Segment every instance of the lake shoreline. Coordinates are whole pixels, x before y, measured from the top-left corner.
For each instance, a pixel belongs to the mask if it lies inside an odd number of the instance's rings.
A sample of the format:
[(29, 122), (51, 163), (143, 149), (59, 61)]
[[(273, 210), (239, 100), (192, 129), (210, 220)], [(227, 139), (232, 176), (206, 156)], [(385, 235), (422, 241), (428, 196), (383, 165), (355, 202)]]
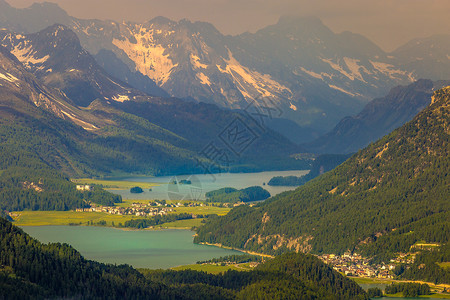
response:
[(271, 258), (275, 258), (275, 256), (264, 254), (259, 253), (251, 251), (241, 249), (225, 246), (219, 243), (212, 243), (202, 242), (197, 244), (212, 246), (225, 249), (238, 251), (252, 255), (264, 257)]

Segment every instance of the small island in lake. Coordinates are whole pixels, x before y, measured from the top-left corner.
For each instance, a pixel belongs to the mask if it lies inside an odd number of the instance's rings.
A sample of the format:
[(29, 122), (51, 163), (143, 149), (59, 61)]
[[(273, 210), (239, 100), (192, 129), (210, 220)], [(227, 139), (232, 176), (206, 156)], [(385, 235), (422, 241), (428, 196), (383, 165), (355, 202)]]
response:
[(135, 187), (130, 188), (130, 193), (137, 193), (135, 194), (139, 193), (143, 193), (143, 189), (140, 187), (137, 186)]
[(268, 183), (269, 186), (299, 186), (305, 183), (306, 182), (304, 176), (299, 177), (295, 176), (276, 176), (272, 178), (271, 178), (269, 182)]
[(206, 198), (206, 202), (232, 203), (245, 202), (249, 202), (265, 200), (271, 196), (268, 191), (259, 186), (251, 187), (239, 190), (234, 188), (228, 187), (223, 188), (205, 193)]

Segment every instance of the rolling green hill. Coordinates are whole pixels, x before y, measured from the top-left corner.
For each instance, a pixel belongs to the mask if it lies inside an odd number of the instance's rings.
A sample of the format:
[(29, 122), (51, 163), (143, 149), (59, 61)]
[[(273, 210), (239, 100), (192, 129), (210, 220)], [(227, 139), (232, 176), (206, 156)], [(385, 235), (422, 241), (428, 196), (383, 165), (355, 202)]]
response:
[(269, 199), (255, 207), (242, 206), (232, 210), (226, 216), (212, 220), (198, 229), (198, 235), (194, 242), (218, 243), (242, 249), (275, 254), (292, 250), (317, 253), (342, 253), (347, 250), (357, 251), (370, 256), (375, 255), (387, 259), (395, 252), (408, 251), (411, 245), (419, 241), (438, 243), (447, 243), (450, 236), (450, 181), (449, 177), (450, 163), (449, 147), (450, 121), (450, 88), (445, 88), (435, 92), (432, 104), (416, 116), (413, 120), (354, 155), (337, 168), (318, 177), (292, 192), (286, 192)]

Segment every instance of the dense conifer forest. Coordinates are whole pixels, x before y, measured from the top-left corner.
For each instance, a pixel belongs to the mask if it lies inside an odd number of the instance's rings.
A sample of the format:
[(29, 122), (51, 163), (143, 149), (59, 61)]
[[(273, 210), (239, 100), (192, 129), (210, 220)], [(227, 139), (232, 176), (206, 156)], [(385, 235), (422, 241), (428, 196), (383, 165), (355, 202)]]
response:
[(212, 219), (199, 229), (195, 242), (218, 243), (236, 248), (272, 254), (278, 254), (291, 250), (319, 253), (342, 253), (348, 250), (355, 251), (378, 260), (388, 260), (397, 252), (407, 252), (414, 243), (424, 241), (431, 243), (446, 244), (450, 237), (450, 205), (448, 197), (450, 193), (450, 181), (449, 177), (450, 161), (449, 131), (450, 117), (450, 88), (435, 92), (433, 103), (411, 121), (375, 143), (360, 151), (337, 168), (318, 177), (293, 192), (286, 192), (273, 197), (254, 207), (243, 206), (235, 208), (223, 217)]
[(88, 299), (254, 299), (261, 296), (278, 299), (368, 299), (367, 294), (353, 281), (341, 275), (311, 255), (298, 254), (292, 253), (280, 256), (261, 265), (252, 271), (229, 271), (223, 274), (215, 275), (194, 271), (177, 271), (165, 270), (155, 271), (145, 270), (141, 273), (127, 265), (114, 266), (86, 260), (74, 249), (66, 244), (43, 244), (37, 241), (4, 219), (0, 218), (0, 299), (79, 298)]

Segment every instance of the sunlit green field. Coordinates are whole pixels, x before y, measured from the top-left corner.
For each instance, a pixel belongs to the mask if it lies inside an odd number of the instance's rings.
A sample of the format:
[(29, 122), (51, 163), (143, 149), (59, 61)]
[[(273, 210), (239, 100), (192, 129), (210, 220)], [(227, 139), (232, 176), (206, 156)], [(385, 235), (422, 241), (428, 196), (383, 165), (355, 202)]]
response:
[[(97, 223), (100, 221), (106, 221), (107, 226), (117, 225), (126, 221), (133, 219), (142, 219), (142, 217), (127, 215), (113, 215), (101, 212), (86, 212), (64, 211), (22, 211), (20, 212), (15, 212), (13, 217), (14, 223), (19, 226), (33, 226), (56, 225), (70, 225), (74, 224), (87, 225), (89, 221), (91, 223)], [(210, 206), (205, 206), (203, 207), (198, 206), (194, 207), (184, 207), (174, 208), (174, 210), (171, 214), (189, 213), (198, 215), (213, 214), (224, 215), (228, 213), (230, 209)], [(182, 228), (190, 228), (201, 225), (201, 219), (191, 219), (189, 220), (181, 220), (169, 223), (162, 224), (157, 227)], [(135, 202), (145, 203), (149, 201), (143, 201), (125, 200), (124, 203), (117, 204), (118, 206), (129, 207)]]
[(165, 223), (161, 225), (161, 227), (168, 228), (191, 229), (189, 228), (200, 226), (203, 219), (188, 219), (186, 220), (180, 220), (173, 222)]
[(106, 189), (115, 189), (120, 190), (129, 189), (133, 187), (138, 186), (144, 189), (148, 189), (161, 184), (154, 183), (144, 182), (124, 181), (114, 180), (101, 180), (95, 179), (83, 178), (81, 179), (72, 179), (72, 182), (79, 184), (93, 185), (94, 184), (103, 186)]
[[(115, 226), (128, 220), (141, 218), (143, 217), (114, 215), (98, 212), (84, 212), (62, 211), (24, 211), (15, 213), (19, 216), (14, 217), (14, 224), (18, 226), (34, 226), (57, 225), (88, 225), (88, 222), (98, 223), (100, 221), (106, 221), (108, 226), (112, 226), (114, 221)], [(156, 226), (156, 228), (172, 228), (189, 229), (193, 227), (200, 226), (203, 219), (197, 219), (179, 220), (174, 222), (166, 223)]]
[(231, 265), (227, 265), (223, 266), (219, 264), (191, 264), (193, 265), (188, 265), (180, 266), (172, 268), (174, 270), (186, 270), (188, 269), (198, 271), (203, 271), (212, 274), (217, 274), (225, 272), (229, 270), (246, 271), (253, 269), (247, 266), (249, 265), (247, 264)]
[(115, 225), (139, 217), (133, 216), (126, 216), (114, 215), (98, 212), (85, 212), (63, 211), (23, 211), (14, 213), (18, 216), (13, 216), (15, 225), (22, 226), (33, 226), (56, 225), (65, 225), (76, 224), (87, 225), (87, 223), (92, 221), (96, 223), (102, 220), (106, 221), (108, 226), (112, 225), (113, 221)]
[(392, 282), (396, 282), (394, 280), (386, 279), (371, 278), (367, 278), (355, 277), (349, 276), (349, 278), (350, 278), (359, 284), (391, 284)]

